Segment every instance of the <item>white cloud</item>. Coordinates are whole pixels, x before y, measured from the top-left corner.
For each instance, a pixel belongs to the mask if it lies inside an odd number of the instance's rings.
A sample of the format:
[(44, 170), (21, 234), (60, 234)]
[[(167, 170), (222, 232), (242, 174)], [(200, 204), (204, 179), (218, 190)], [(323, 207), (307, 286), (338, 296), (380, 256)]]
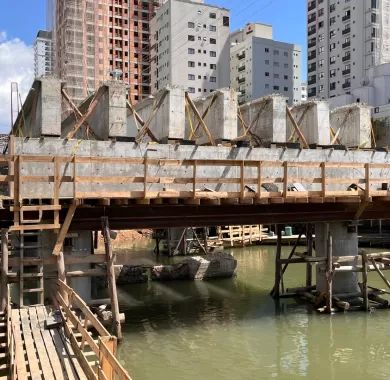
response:
[(22, 101), (23, 101), (32, 84), (34, 76), (34, 68), (33, 47), (25, 44), (24, 42), (17, 38), (13, 39), (7, 39), (7, 35), (5, 31), (0, 31), (0, 133), (8, 133), (10, 129), (11, 116), (10, 115), (10, 94), (11, 82), (17, 82), (19, 86), (19, 90)]

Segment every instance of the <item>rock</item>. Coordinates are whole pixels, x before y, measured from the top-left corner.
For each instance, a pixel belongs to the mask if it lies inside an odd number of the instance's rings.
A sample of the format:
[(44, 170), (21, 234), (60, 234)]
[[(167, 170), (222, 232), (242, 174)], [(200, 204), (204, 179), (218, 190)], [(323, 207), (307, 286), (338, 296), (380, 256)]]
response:
[(115, 265), (115, 272), (116, 280), (117, 284), (122, 285), (128, 284), (143, 283), (147, 283), (148, 279), (147, 269), (141, 266), (117, 265)]
[(152, 268), (152, 280), (158, 281), (181, 280), (201, 280), (215, 278), (227, 278), (233, 276), (237, 266), (237, 262), (232, 255), (222, 252), (218, 252), (204, 256), (196, 256), (187, 258), (180, 263), (172, 265), (160, 265)]

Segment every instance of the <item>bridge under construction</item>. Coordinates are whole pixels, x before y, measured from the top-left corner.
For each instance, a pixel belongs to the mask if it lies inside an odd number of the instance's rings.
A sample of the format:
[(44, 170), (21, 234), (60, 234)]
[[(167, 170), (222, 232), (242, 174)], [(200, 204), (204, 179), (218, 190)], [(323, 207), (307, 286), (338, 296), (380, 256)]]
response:
[[(14, 378), (89, 378), (130, 378), (116, 358), (116, 340), (97, 319), (87, 305), (105, 302), (111, 305), (113, 333), (121, 338), (120, 317), (113, 266), (116, 258), (110, 243), (110, 229), (186, 227), (249, 224), (277, 224), (294, 223), (314, 225), (316, 248), (314, 256), (312, 235), (308, 233), (308, 248), (305, 257), (281, 259), (281, 234), (279, 228), (273, 295), (277, 298), (283, 295), (283, 276), (288, 264), (302, 263), (307, 266), (307, 289), (316, 289), (325, 295), (327, 312), (333, 311), (335, 294), (360, 294), (364, 302), (361, 306), (368, 310), (373, 297), (367, 284), (367, 271), (374, 270), (381, 274), (389, 267), (390, 255), (358, 256), (357, 224), (359, 220), (390, 219), (390, 157), (384, 144), (379, 149), (364, 106), (355, 106), (331, 115), (325, 101), (309, 102), (288, 109), (284, 98), (275, 95), (238, 107), (234, 90), (219, 90), (207, 97), (193, 100), (181, 88), (168, 88), (135, 106), (126, 100), (126, 86), (119, 82), (108, 82), (79, 106), (73, 104), (60, 82), (52, 77), (35, 81), (12, 130), (6, 151), (0, 158), (2, 205), (0, 216), (2, 235), (1, 295), (4, 330), (4, 369)], [(107, 277), (109, 299), (104, 300), (92, 295), (91, 279), (95, 277)], [(99, 255), (94, 252), (93, 232), (102, 230), (106, 255)], [(54, 316), (58, 317), (58, 324), (48, 331), (44, 327)], [(317, 268), (316, 285), (312, 283), (312, 268)], [(360, 288), (357, 277), (359, 271), (363, 277)], [(44, 306), (51, 306), (52, 316)]]

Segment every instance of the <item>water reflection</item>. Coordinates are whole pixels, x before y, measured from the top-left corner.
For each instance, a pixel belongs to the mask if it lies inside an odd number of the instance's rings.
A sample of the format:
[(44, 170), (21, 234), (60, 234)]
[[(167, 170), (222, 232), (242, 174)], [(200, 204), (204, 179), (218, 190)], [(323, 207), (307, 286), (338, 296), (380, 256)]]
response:
[[(239, 263), (237, 278), (207, 282), (187, 282), (153, 283), (129, 286), (120, 288), (121, 304), (126, 313), (125, 338), (120, 348), (120, 356), (135, 380), (162, 379), (198, 380), (227, 379), (253, 380), (264, 379), (388, 379), (390, 372), (390, 341), (388, 337), (389, 311), (379, 311), (373, 314), (357, 313), (338, 314), (330, 317), (312, 312), (304, 305), (300, 305), (292, 300), (282, 300), (278, 309), (269, 294), (273, 282), (273, 248), (252, 248), (233, 251)], [(305, 280), (303, 267), (297, 266), (289, 268), (285, 286), (292, 287), (301, 285)]]

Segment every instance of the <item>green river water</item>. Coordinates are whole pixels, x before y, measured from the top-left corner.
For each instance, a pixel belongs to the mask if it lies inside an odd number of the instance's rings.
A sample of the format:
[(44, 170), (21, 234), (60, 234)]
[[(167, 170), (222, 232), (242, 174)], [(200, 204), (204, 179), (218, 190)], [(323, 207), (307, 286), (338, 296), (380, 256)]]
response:
[[(124, 339), (119, 348), (119, 357), (134, 380), (212, 380), (216, 379), (237, 380), (281, 379), (390, 379), (390, 310), (383, 310), (370, 313), (359, 312), (339, 313), (331, 316), (318, 314), (306, 306), (297, 304), (294, 300), (283, 300), (279, 310), (269, 294), (274, 278), (274, 247), (256, 247), (231, 250), (238, 262), (237, 276), (231, 279), (189, 282), (170, 282), (133, 285), (118, 288), (122, 309), (126, 314), (126, 322), (124, 326)], [(302, 286), (305, 280), (304, 267), (299, 265), (289, 267), (285, 280), (286, 287)], [(150, 261), (154, 255), (146, 253), (135, 253), (130, 256), (136, 260)], [(374, 274), (370, 274), (370, 285), (384, 287)], [(284, 256), (292, 248), (284, 247)]]

